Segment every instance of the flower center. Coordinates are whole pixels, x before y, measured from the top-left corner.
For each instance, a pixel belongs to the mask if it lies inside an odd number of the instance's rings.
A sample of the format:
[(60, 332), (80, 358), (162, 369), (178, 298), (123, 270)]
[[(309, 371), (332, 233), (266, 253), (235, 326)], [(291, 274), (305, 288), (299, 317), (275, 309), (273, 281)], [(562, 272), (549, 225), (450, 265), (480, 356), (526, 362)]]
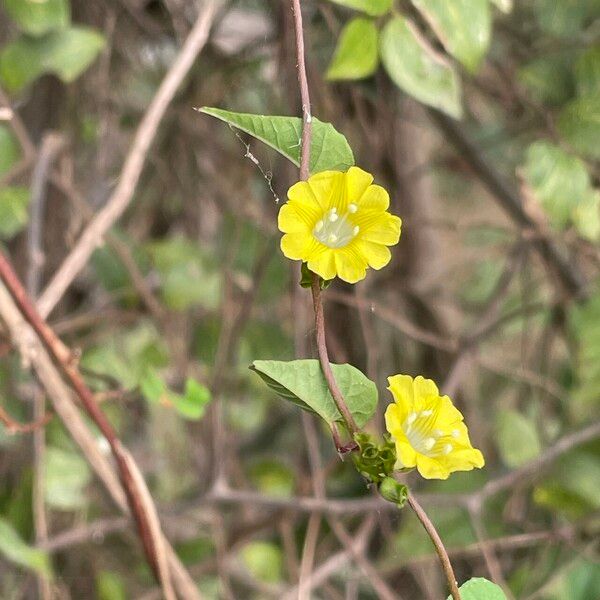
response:
[(332, 208), (325, 213), (322, 219), (317, 222), (313, 229), (313, 236), (320, 242), (330, 248), (342, 248), (349, 244), (358, 234), (360, 230), (359, 226), (353, 224), (350, 218), (350, 214), (357, 213), (358, 207), (354, 204), (349, 204), (347, 212), (341, 216), (337, 213), (337, 208)]
[(430, 409), (429, 410), (415, 411), (409, 414), (403, 424), (402, 428), (410, 444), (414, 450), (421, 454), (431, 457), (437, 457), (449, 454), (454, 448), (452, 440), (458, 436), (458, 429), (447, 433), (438, 429), (433, 429), (434, 417), (434, 411)]

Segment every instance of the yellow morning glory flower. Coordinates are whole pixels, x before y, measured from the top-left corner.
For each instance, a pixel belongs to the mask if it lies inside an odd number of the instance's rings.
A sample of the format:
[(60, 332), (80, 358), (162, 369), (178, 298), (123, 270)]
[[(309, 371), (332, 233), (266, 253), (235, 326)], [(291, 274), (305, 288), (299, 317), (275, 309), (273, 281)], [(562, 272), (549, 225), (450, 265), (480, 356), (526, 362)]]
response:
[(280, 210), (278, 218), (279, 229), (285, 234), (281, 240), (281, 250), (288, 259), (307, 261), (309, 269), (327, 281), (337, 276), (349, 283), (355, 283), (365, 277), (367, 266), (379, 270), (390, 262), (391, 254), (388, 247), (397, 243), (400, 235), (401, 219), (387, 212), (390, 197), (382, 186), (372, 185), (373, 176), (357, 167), (351, 167), (347, 172), (323, 171), (293, 185), (288, 192), (288, 201)]
[(446, 479), (454, 471), (467, 471), (484, 466), (484, 458), (480, 451), (472, 447), (462, 413), (455, 407), (448, 396), (440, 396), (437, 386), (433, 381), (419, 376), (414, 379), (407, 375), (396, 375), (388, 378), (389, 388), (396, 401), (388, 406), (385, 415), (386, 427), (395, 442), (397, 457), (396, 469), (416, 468), (425, 479)]

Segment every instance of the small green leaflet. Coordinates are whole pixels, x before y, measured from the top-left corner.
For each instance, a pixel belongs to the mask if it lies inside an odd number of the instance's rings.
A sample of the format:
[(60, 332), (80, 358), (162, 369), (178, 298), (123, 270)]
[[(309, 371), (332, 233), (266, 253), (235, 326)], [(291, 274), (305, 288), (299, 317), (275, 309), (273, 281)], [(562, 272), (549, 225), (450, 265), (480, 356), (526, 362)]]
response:
[(183, 394), (176, 393), (169, 389), (155, 369), (149, 368), (140, 382), (140, 388), (143, 395), (149, 402), (171, 406), (185, 419), (190, 420), (198, 420), (203, 417), (207, 406), (211, 399), (211, 395), (210, 390), (198, 382), (190, 378), (186, 379), (185, 389)]
[(600, 122), (600, 91), (593, 94), (582, 96), (574, 100), (563, 109), (558, 121), (558, 128), (560, 132), (574, 149), (588, 157), (596, 160), (600, 159)]
[(371, 16), (380, 16), (387, 13), (391, 8), (393, 0), (331, 0), (332, 2), (355, 10), (363, 12)]
[[(506, 600), (506, 596), (500, 587), (484, 578), (472, 578), (461, 586), (460, 586), (459, 590), (461, 594), (461, 600)], [(452, 600), (452, 596), (448, 596), (447, 600)]]
[[(292, 402), (307, 411), (316, 413), (329, 424), (333, 422), (342, 422), (342, 418), (329, 391), (318, 360), (314, 359), (304, 359), (291, 361), (270, 361), (258, 360), (253, 362), (250, 368), (258, 373), (268, 386), (283, 398)], [(356, 368), (347, 364), (340, 365), (332, 364), (332, 371), (350, 411), (359, 427), (364, 426), (374, 413), (377, 404), (378, 396), (375, 384)]]
[(457, 119), (462, 116), (461, 93), (461, 85), (457, 73), (444, 57), (433, 50), (411, 22), (400, 16), (395, 16), (383, 28), (380, 38), (380, 53), (383, 64), (387, 72), (396, 85), (418, 100), (442, 111)]
[(489, 46), (491, 37), (491, 13), (488, 0), (435, 0), (411, 0), (432, 28), (446, 49), (472, 73), (476, 72)]
[(355, 18), (345, 25), (340, 35), (334, 55), (325, 77), (330, 80), (348, 80), (359, 79), (370, 76), (376, 71), (378, 64), (378, 32), (374, 22), (370, 19), (360, 18)]
[(30, 194), (27, 188), (19, 186), (9, 186), (0, 190), (0, 239), (10, 239), (22, 230), (28, 222), (29, 218), (28, 207), (30, 198)]
[(496, 439), (503, 462), (510, 467), (518, 467), (536, 458), (541, 453), (541, 445), (538, 433), (534, 423), (524, 415), (514, 410), (501, 410), (496, 419)]
[(51, 577), (52, 573), (49, 558), (46, 552), (32, 547), (27, 544), (9, 522), (0, 517), (0, 554), (4, 556), (9, 561), (47, 577)]
[[(302, 119), (296, 117), (259, 115), (226, 111), (218, 108), (202, 107), (199, 111), (221, 120), (251, 135), (279, 152), (299, 167), (301, 147)], [(345, 137), (341, 134), (329, 123), (324, 123), (313, 117), (312, 122), (312, 138), (310, 162), (310, 172), (314, 173), (329, 170), (345, 171), (355, 164), (353, 153)]]
[(20, 152), (18, 143), (11, 131), (6, 125), (0, 123), (0, 178), (17, 162), (20, 156)]
[(70, 24), (70, 7), (69, 0), (4, 0), (4, 4), (7, 12), (21, 30), (26, 33), (33, 36), (40, 36), (54, 30), (66, 27)]
[(5, 46), (0, 55), (0, 82), (10, 92), (19, 92), (42, 74), (53, 73), (65, 83), (72, 82), (87, 69), (96, 58), (104, 45), (104, 37), (94, 29), (79, 27), (71, 27), (54, 31), (40, 38), (36, 38), (23, 35)]

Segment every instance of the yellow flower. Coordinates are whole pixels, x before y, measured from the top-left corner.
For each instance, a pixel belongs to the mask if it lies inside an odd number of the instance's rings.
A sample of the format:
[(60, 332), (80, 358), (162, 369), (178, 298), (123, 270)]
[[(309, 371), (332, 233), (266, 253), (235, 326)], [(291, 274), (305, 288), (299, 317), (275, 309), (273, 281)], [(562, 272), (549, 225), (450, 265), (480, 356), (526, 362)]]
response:
[(427, 479), (446, 479), (454, 471), (467, 471), (484, 466), (484, 458), (480, 451), (472, 447), (462, 413), (455, 407), (448, 396), (440, 396), (438, 389), (434, 382), (419, 376), (414, 379), (407, 375), (397, 375), (388, 378), (389, 388), (396, 402), (388, 406), (385, 414), (386, 428), (395, 441), (397, 456), (396, 468), (400, 469), (417, 467), (420, 474)]
[(388, 247), (397, 243), (400, 235), (401, 219), (387, 212), (390, 197), (382, 186), (372, 185), (373, 176), (357, 167), (351, 167), (347, 172), (325, 171), (314, 175), (306, 181), (296, 183), (288, 190), (288, 201), (280, 210), (278, 220), (279, 229), (285, 234), (281, 240), (281, 250), (287, 258), (308, 262), (308, 268), (327, 281), (337, 276), (349, 283), (355, 283), (365, 277), (367, 266), (379, 270), (390, 262), (391, 254)]

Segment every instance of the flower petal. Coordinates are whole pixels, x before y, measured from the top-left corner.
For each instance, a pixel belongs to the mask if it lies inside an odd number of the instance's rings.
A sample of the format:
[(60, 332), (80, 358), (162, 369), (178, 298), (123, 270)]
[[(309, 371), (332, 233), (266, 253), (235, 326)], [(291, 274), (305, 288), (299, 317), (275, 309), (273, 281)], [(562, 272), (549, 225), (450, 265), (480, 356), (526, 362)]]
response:
[(353, 284), (365, 278), (366, 274), (367, 263), (361, 254), (357, 253), (352, 247), (340, 249), (335, 253), (335, 263), (337, 276), (348, 283)]
[(308, 253), (308, 248), (310, 245), (310, 239), (304, 233), (287, 233), (281, 238), (280, 245), (281, 250), (286, 257), (292, 260), (305, 260)]
[(315, 273), (316, 273), (324, 279), (327, 280), (333, 279), (336, 275), (336, 269), (335, 252), (327, 247), (320, 245), (320, 252), (314, 252), (308, 260), (308, 268)]
[(380, 187), (378, 186), (371, 186), (374, 177), (369, 173), (355, 166), (348, 168), (345, 179), (346, 185), (346, 197), (347, 203), (354, 203), (358, 204), (369, 188), (369, 186), (374, 187)]
[(397, 458), (395, 466), (396, 469), (408, 468), (412, 468), (416, 466), (418, 458), (417, 454), (410, 444), (407, 440), (396, 440), (396, 450)]
[(380, 212), (386, 211), (389, 207), (390, 201), (388, 192), (382, 187), (378, 185), (371, 185), (362, 193), (357, 202), (360, 210), (370, 210)]
[(407, 375), (394, 375), (396, 376), (388, 377), (389, 389), (394, 397), (396, 404), (402, 412), (402, 420), (403, 422), (409, 412), (413, 410), (414, 397), (413, 378)]
[(377, 270), (381, 269), (389, 263), (391, 259), (391, 251), (384, 245), (361, 240), (359, 243), (362, 253), (367, 261), (369, 266)]
[(426, 479), (439, 479), (444, 480), (448, 478), (451, 471), (440, 461), (422, 454), (417, 454), (417, 469), (422, 477)]
[(324, 171), (311, 176), (307, 182), (306, 182), (320, 207), (322, 212), (324, 212), (334, 207), (338, 207), (342, 204), (345, 193), (345, 173), (334, 171)]
[(401, 221), (399, 217), (387, 213), (383, 213), (373, 216), (373, 214), (361, 214), (359, 210), (357, 214), (358, 218), (355, 219), (361, 230), (360, 238), (363, 240), (386, 245), (394, 245), (399, 242), (401, 227)]
[(309, 235), (314, 222), (311, 222), (307, 217), (306, 213), (299, 212), (294, 204), (288, 202), (281, 207), (278, 214), (278, 227), (281, 232), (286, 233), (298, 233), (302, 232)]

